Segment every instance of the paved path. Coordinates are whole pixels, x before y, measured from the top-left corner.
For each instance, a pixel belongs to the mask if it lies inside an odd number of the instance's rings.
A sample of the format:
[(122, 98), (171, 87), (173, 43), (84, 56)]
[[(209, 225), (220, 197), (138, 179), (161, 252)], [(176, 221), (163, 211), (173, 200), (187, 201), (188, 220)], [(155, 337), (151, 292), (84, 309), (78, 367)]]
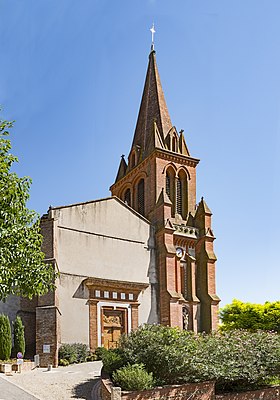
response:
[(91, 392), (91, 400), (101, 400), (100, 390), (101, 388), (101, 383), (99, 379), (94, 385)]
[[(24, 372), (10, 376), (3, 376), (1, 373), (0, 385), (4, 383), (5, 391), (9, 390), (3, 398), (2, 389), (2, 385), (0, 388), (0, 400), (62, 400), (68, 400), (72, 399), (81, 400), (100, 400), (100, 374), (102, 363), (99, 361), (72, 365), (64, 367), (53, 368), (51, 372), (44, 368), (36, 369), (32, 371)], [(19, 390), (23, 391), (23, 395), (17, 392)], [(13, 393), (14, 397), (10, 397), (10, 393)]]
[(6, 380), (1, 373), (0, 378), (0, 400), (37, 400), (37, 398), (23, 390)]

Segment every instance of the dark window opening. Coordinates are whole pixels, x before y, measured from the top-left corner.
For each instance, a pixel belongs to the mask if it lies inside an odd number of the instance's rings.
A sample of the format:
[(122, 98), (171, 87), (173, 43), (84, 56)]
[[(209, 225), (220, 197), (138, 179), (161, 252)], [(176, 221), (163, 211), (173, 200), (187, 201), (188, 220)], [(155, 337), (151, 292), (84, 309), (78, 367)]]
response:
[(144, 215), (145, 209), (145, 202), (144, 185), (144, 179), (141, 179), (139, 183), (138, 184), (138, 212), (142, 215)]
[(124, 201), (127, 205), (131, 206), (131, 193), (130, 189), (127, 189), (124, 196)]
[(177, 181), (177, 190), (176, 203), (177, 213), (181, 215), (182, 215), (182, 183), (180, 178), (178, 178)]
[(170, 177), (167, 172), (166, 177), (166, 194), (168, 195), (169, 199), (171, 198), (170, 187)]

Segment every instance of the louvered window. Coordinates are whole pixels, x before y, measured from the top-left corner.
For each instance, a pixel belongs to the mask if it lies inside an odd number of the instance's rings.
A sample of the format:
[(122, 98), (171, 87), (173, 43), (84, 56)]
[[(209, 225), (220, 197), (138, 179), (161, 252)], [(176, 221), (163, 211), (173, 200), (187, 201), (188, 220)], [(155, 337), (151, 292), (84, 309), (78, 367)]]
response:
[(144, 184), (144, 179), (141, 179), (139, 183), (138, 184), (138, 212), (143, 215), (144, 215), (145, 209), (145, 201)]
[(180, 178), (177, 179), (176, 203), (177, 213), (181, 215), (182, 215), (182, 183)]
[(171, 198), (170, 187), (170, 177), (168, 173), (166, 175), (166, 194), (168, 195), (169, 199)]
[(127, 189), (124, 196), (124, 201), (127, 205), (131, 206), (131, 193), (130, 189)]

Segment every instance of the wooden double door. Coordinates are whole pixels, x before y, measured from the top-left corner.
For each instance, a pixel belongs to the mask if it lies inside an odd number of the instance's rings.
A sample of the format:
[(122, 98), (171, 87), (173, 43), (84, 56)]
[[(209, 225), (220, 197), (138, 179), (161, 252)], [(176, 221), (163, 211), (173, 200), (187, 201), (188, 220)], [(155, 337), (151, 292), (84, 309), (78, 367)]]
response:
[(102, 324), (101, 325), (102, 333), (101, 338), (102, 336), (102, 345), (107, 349), (114, 348), (116, 347), (120, 337), (123, 333), (127, 333), (127, 309), (121, 308), (103, 307), (101, 316), (102, 316), (101, 320)]

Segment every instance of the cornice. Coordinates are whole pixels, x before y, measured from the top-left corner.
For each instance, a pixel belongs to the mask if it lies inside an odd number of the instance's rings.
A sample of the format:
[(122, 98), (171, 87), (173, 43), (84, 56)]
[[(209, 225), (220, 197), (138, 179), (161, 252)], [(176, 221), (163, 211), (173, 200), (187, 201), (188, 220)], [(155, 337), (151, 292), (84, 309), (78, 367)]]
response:
[(153, 153), (154, 154), (158, 157), (163, 159), (167, 159), (171, 161), (176, 162), (190, 166), (194, 167), (198, 164), (200, 160), (192, 157), (183, 155), (178, 153), (172, 152), (168, 150), (160, 149), (157, 148)]

